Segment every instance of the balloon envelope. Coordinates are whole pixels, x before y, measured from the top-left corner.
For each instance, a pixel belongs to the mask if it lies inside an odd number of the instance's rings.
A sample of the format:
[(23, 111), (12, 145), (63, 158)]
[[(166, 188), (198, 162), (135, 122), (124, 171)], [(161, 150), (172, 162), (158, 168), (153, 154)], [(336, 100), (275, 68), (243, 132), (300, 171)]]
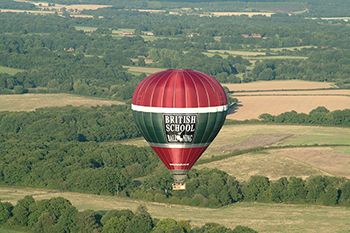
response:
[(179, 185), (184, 184), (186, 173), (192, 167), (216, 136), (220, 130), (225, 120), (228, 108), (226, 94), (218, 81), (212, 77), (203, 73), (192, 70), (179, 70), (171, 69), (148, 76), (140, 82), (133, 96), (132, 103), (133, 114), (136, 122), (145, 139), (163, 162), (167, 168), (173, 172), (175, 183)]

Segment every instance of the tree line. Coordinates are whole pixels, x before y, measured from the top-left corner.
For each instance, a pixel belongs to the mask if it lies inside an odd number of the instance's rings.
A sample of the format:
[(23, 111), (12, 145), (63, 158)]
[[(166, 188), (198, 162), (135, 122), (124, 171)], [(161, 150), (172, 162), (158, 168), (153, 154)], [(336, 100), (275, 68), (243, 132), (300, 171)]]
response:
[(319, 107), (314, 109), (308, 114), (302, 113), (298, 113), (295, 111), (286, 112), (275, 116), (267, 113), (260, 115), (259, 118), (262, 122), (276, 123), (281, 124), (294, 124), (317, 125), (337, 126), (350, 127), (350, 109), (330, 111), (324, 107)]
[(186, 183), (186, 190), (182, 192), (172, 192), (171, 187), (171, 177), (165, 170), (161, 171), (156, 171), (149, 177), (144, 182), (142, 189), (135, 191), (130, 196), (151, 201), (156, 201), (208, 207), (217, 207), (239, 202), (289, 203), (296, 204), (309, 204), (350, 206), (350, 180), (338, 177), (320, 176), (312, 176), (304, 180), (297, 177), (283, 177), (277, 180), (271, 180), (267, 177), (261, 176), (253, 176), (247, 181), (238, 181), (233, 177), (222, 171), (218, 170), (200, 169), (202, 170), (191, 170), (188, 175), (188, 179)]
[(234, 229), (230, 229), (218, 224), (212, 223), (208, 223), (200, 227), (192, 227), (188, 221), (177, 221), (173, 219), (160, 219), (152, 218), (144, 206), (139, 206), (135, 212), (128, 210), (93, 211), (91, 210), (79, 211), (67, 200), (60, 197), (47, 200), (34, 200), (31, 196), (27, 196), (17, 202), (15, 206), (8, 202), (0, 202), (0, 226), (15, 227), (21, 227), (30, 230), (34, 233), (141, 233), (164, 233), (168, 232), (179, 233), (212, 233), (216, 232), (227, 233), (256, 233), (256, 231), (250, 228), (242, 226), (238, 226)]

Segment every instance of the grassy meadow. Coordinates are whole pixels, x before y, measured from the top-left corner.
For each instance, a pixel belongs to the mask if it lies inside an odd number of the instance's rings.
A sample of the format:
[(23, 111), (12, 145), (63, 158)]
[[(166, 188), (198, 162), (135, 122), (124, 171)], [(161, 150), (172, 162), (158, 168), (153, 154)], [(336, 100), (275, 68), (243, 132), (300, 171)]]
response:
[(4, 66), (0, 66), (0, 74), (2, 73), (11, 74), (9, 75), (14, 75), (20, 72), (22, 72), (25, 70), (21, 69), (13, 68)]
[(130, 66), (122, 66), (127, 69), (129, 70), (127, 71), (133, 74), (141, 74), (143, 73), (148, 75), (151, 74), (165, 70), (165, 68), (161, 68), (147, 67)]
[[(264, 150), (256, 152), (251, 152), (221, 160), (196, 166), (197, 169), (206, 168), (216, 168), (224, 171), (240, 180), (248, 180), (251, 176), (256, 175), (266, 176), (273, 180), (283, 177), (298, 176), (296, 177), (306, 178), (310, 176), (317, 175), (337, 176), (350, 178), (350, 172), (348, 168), (350, 163), (350, 153), (345, 153), (339, 152), (337, 147), (310, 147), (306, 148), (293, 148)], [(350, 147), (346, 147), (348, 150)]]
[(5, 226), (0, 226), (0, 233), (29, 233), (29, 231), (19, 229), (15, 229), (9, 228)]

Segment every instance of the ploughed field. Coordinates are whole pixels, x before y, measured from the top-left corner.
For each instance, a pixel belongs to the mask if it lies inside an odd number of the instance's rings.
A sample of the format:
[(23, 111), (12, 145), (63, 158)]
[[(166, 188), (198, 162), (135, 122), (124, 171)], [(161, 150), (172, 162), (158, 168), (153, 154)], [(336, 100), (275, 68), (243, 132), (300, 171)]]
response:
[(294, 233), (304, 232), (307, 233), (317, 232), (327, 233), (342, 232), (346, 232), (350, 227), (350, 213), (349, 208), (341, 207), (334, 207), (303, 205), (279, 204), (245, 203), (241, 203), (221, 208), (206, 208), (151, 202), (138, 201), (134, 200), (107, 196), (56, 191), (57, 190), (46, 190), (26, 188), (0, 187), (0, 199), (3, 201), (10, 201), (14, 203), (26, 195), (31, 195), (36, 199), (47, 199), (55, 197), (62, 197), (69, 200), (80, 210), (90, 209), (95, 210), (124, 209), (130, 209), (135, 210), (141, 204), (145, 206), (152, 215), (157, 218), (173, 218), (179, 220), (190, 220), (192, 225), (196, 226), (206, 224), (208, 221), (222, 224), (233, 228), (238, 225), (243, 225), (251, 227), (257, 230), (261, 233), (279, 233), (283, 232)]

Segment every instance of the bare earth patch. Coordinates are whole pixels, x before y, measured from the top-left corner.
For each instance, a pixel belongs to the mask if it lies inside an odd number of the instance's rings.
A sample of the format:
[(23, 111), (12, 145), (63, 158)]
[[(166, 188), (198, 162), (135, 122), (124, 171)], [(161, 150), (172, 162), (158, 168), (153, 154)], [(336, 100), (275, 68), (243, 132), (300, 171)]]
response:
[(95, 98), (78, 96), (66, 94), (22, 94), (20, 95), (0, 95), (0, 111), (33, 111), (38, 108), (49, 107), (60, 107), (69, 105), (76, 106), (88, 106), (109, 105), (113, 105), (124, 104), (123, 102), (112, 100), (107, 100)]

